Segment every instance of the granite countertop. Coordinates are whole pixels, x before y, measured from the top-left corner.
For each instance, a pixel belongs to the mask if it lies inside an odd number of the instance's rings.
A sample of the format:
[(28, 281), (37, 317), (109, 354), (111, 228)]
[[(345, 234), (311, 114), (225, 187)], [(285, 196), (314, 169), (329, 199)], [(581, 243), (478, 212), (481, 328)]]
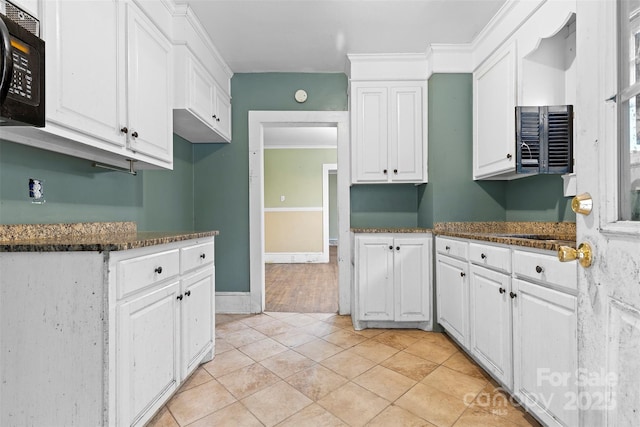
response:
[(95, 222), (91, 223), (0, 225), (0, 252), (43, 252), (66, 251), (115, 251), (132, 249), (218, 235), (219, 231), (194, 232), (190, 231), (178, 232), (138, 232), (135, 222)]
[(445, 236), (456, 237), (486, 241), (510, 245), (557, 251), (562, 246), (576, 247), (576, 223), (560, 222), (453, 222), (449, 223), (434, 223), (434, 234)]
[(351, 231), (355, 233), (431, 233), (438, 235), (486, 241), (510, 245), (557, 251), (561, 245), (576, 248), (576, 230), (575, 223), (561, 222), (445, 222), (434, 224), (434, 229), (420, 228), (400, 228), (386, 227), (352, 228)]

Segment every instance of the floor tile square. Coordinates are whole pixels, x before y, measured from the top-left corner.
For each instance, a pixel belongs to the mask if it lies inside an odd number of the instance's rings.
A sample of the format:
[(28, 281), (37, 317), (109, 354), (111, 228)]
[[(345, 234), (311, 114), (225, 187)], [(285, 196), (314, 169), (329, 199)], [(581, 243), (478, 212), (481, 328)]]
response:
[(284, 379), (298, 372), (308, 368), (316, 364), (316, 362), (292, 350), (285, 351), (259, 362), (264, 366), (273, 372), (281, 378)]
[(295, 347), (314, 340), (318, 338), (313, 335), (303, 332), (304, 328), (294, 329), (284, 333), (272, 336), (271, 338), (275, 340), (288, 347)]
[(353, 330), (353, 323), (350, 315), (337, 315), (327, 319), (324, 322), (338, 327), (342, 329)]
[(284, 421), (277, 426), (279, 427), (347, 427), (342, 421), (320, 406), (315, 403), (308, 406)]
[(269, 337), (287, 332), (295, 328), (287, 323), (276, 319), (257, 325), (252, 328), (260, 332)]
[(364, 342), (353, 347), (349, 350), (354, 352), (359, 355), (375, 362), (380, 363), (397, 353), (399, 350), (381, 343), (372, 339)]
[(228, 343), (237, 348), (251, 343), (265, 339), (267, 336), (249, 327), (247, 328), (224, 335), (224, 338)]
[(225, 388), (216, 381), (213, 380), (206, 383), (181, 393), (175, 395), (169, 402), (167, 406), (176, 420), (181, 426), (188, 424), (212, 413), (236, 401), (236, 400)]
[(337, 331), (342, 329), (329, 323), (322, 321), (318, 321), (307, 325), (299, 329), (306, 333), (313, 335), (317, 337), (322, 337), (330, 334)]
[(197, 386), (206, 383), (214, 378), (202, 367), (198, 367), (183, 384), (180, 388), (179, 392), (185, 391)]
[(353, 383), (349, 382), (318, 401), (317, 403), (352, 427), (353, 426), (363, 426), (386, 408), (391, 403), (386, 400), (367, 390)]
[(401, 351), (382, 362), (381, 365), (416, 381), (420, 381), (424, 378), (439, 366), (437, 363), (432, 362), (411, 354), (404, 351)]
[(281, 381), (275, 384), (255, 393), (241, 401), (258, 419), (268, 427), (276, 424), (284, 420), (314, 402), (288, 384)]
[(476, 398), (470, 406), (473, 409), (478, 409), (491, 414), (500, 416), (520, 426), (538, 426), (540, 425), (530, 414), (526, 413), (519, 403), (512, 397), (500, 386), (488, 383), (484, 389), (478, 394)]
[(354, 379), (353, 382), (391, 402), (396, 400), (417, 383), (415, 381), (387, 368), (378, 365)]
[(422, 380), (422, 383), (430, 386), (453, 396), (464, 401), (467, 405), (471, 404), (481, 390), (484, 389), (488, 382), (486, 379), (480, 379), (466, 375), (451, 369), (444, 366), (440, 366)]
[(256, 314), (246, 318), (242, 319), (241, 320), (242, 323), (250, 327), (251, 327), (265, 323), (273, 320), (273, 318), (266, 314), (262, 313), (260, 314)]
[(434, 425), (419, 417), (395, 405), (391, 405), (383, 411), (367, 424), (367, 427), (388, 427), (392, 426), (413, 427), (435, 427)]
[(276, 319), (281, 319), (287, 317), (289, 317), (300, 313), (292, 312), (264, 312), (265, 314), (270, 316)]
[(236, 402), (207, 416), (189, 425), (189, 427), (203, 427), (226, 426), (259, 427), (264, 426), (246, 407), (239, 402)]
[(361, 356), (354, 352), (346, 350), (322, 361), (321, 364), (337, 373), (345, 378), (352, 379), (375, 366), (375, 362), (372, 361)]
[(490, 377), (485, 371), (472, 360), (468, 356), (461, 352), (456, 352), (442, 364), (449, 368), (467, 375), (480, 379), (489, 379)]
[(406, 352), (436, 363), (441, 364), (454, 354), (458, 350), (442, 347), (424, 340), (419, 340), (408, 346), (405, 350)]
[(294, 348), (295, 351), (302, 354), (307, 357), (317, 362), (319, 362), (340, 352), (344, 350), (340, 347), (325, 341), (321, 339), (316, 339), (316, 340), (306, 343)]
[(218, 377), (218, 382), (224, 386), (237, 399), (241, 399), (250, 395), (261, 389), (278, 382), (280, 378), (262, 365), (255, 363), (223, 376)]
[(260, 361), (279, 353), (286, 352), (288, 348), (276, 341), (270, 338), (266, 338), (266, 339), (254, 342), (238, 348), (242, 352), (256, 361)]
[(390, 330), (374, 337), (373, 339), (386, 345), (395, 348), (399, 350), (403, 350), (412, 344), (419, 340), (410, 334), (402, 333), (402, 331), (396, 331)]
[(296, 315), (283, 318), (282, 320), (292, 326), (297, 328), (312, 324), (317, 322), (318, 320), (315, 318), (306, 314), (296, 314)]
[(362, 336), (366, 338), (372, 338), (383, 333), (387, 331), (386, 329), (370, 328), (372, 329), (354, 330), (353, 333), (354, 333)]
[(438, 426), (451, 426), (466, 409), (466, 405), (461, 400), (434, 388), (421, 383), (418, 383), (395, 402), (396, 405)]
[(286, 381), (288, 383), (311, 399), (316, 401), (346, 383), (347, 379), (320, 365), (314, 365), (287, 378)]
[(145, 427), (179, 427), (177, 422), (165, 405), (150, 421)]
[(217, 355), (225, 352), (235, 348), (223, 338), (216, 338), (215, 341), (215, 354)]
[(513, 427), (518, 426), (505, 418), (491, 414), (478, 409), (470, 408), (458, 419), (454, 425), (454, 427), (480, 427), (484, 426), (499, 427)]
[(231, 350), (216, 356), (213, 360), (203, 365), (203, 368), (215, 378), (229, 373), (254, 363), (254, 360), (244, 354), (236, 349)]
[(342, 329), (332, 333), (323, 337), (324, 340), (332, 343), (346, 349), (367, 340), (367, 338), (346, 330)]
[(331, 318), (337, 315), (337, 313), (305, 313), (308, 315), (316, 319), (321, 320), (326, 320)]
[(216, 325), (215, 329), (216, 337), (223, 337), (232, 333), (250, 328), (243, 323), (239, 321), (235, 321), (233, 322), (225, 323), (220, 325)]

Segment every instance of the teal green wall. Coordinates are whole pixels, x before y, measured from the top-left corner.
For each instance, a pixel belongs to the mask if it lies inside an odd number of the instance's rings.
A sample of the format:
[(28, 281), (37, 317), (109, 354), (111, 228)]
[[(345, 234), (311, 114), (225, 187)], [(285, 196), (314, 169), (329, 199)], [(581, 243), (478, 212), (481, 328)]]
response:
[(575, 222), (576, 218), (575, 214), (571, 209), (571, 198), (563, 197), (563, 181), (561, 175), (538, 175), (507, 182), (506, 187), (506, 221), (541, 221), (564, 222)]
[[(284, 73), (256, 73), (252, 74), (235, 74), (231, 80), (233, 137), (232, 144), (205, 144), (194, 146), (194, 176), (196, 193), (194, 203), (196, 230), (219, 229), (221, 234), (216, 238), (216, 290), (224, 292), (249, 292), (249, 271), (248, 140), (248, 111), (253, 110), (301, 110), (322, 111), (347, 109), (347, 79), (344, 74)], [(305, 89), (309, 99), (301, 105), (293, 99), (296, 89)]]
[(350, 195), (351, 211), (351, 227), (356, 228), (379, 227), (418, 227), (418, 208), (417, 187), (412, 184), (370, 184), (364, 185), (360, 184), (352, 186)]
[[(193, 205), (191, 201), (193, 172), (191, 147), (189, 143), (176, 136), (174, 140), (174, 171), (141, 171), (137, 176), (94, 168), (89, 161), (6, 141), (0, 141), (0, 224), (111, 221), (137, 221), (139, 230), (193, 230)], [(33, 204), (28, 196), (28, 178), (42, 179), (44, 186), (45, 204)]]
[(506, 220), (505, 203), (505, 183), (498, 181), (472, 181), (472, 80), (470, 74), (435, 74), (429, 79), (428, 94), (429, 182), (419, 187), (418, 226), (431, 228), (435, 222), (461, 221), (502, 221)]

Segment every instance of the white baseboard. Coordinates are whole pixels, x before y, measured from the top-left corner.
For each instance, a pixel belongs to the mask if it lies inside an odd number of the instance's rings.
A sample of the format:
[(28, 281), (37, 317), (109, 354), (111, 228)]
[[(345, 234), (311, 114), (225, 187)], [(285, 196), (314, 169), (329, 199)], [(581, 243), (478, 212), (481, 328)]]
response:
[(251, 314), (251, 296), (250, 292), (216, 292), (215, 297), (216, 313), (227, 314)]
[(319, 253), (264, 253), (264, 259), (265, 263), (325, 263), (329, 262), (329, 253), (317, 252)]

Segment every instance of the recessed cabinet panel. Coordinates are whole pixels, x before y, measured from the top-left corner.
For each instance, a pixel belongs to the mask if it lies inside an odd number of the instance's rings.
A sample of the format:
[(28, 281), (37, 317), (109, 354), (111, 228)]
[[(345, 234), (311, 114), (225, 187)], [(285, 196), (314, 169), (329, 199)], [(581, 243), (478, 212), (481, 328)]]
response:
[(182, 306), (182, 349), (183, 353), (182, 360), (182, 378), (186, 378), (198, 365), (202, 359), (205, 352), (212, 349), (214, 344), (214, 315), (215, 311), (214, 298), (213, 268), (209, 268), (182, 281), (182, 289), (183, 299), (181, 300)]
[(394, 316), (393, 311), (393, 239), (385, 238), (368, 237), (359, 239), (358, 250), (358, 267), (357, 271), (358, 279), (358, 298), (360, 303), (359, 318), (363, 320), (375, 320), (380, 321), (393, 320)]
[(173, 156), (173, 142), (171, 129), (172, 117), (171, 107), (173, 95), (172, 82), (171, 46), (162, 33), (132, 4), (127, 3), (127, 46), (128, 50), (127, 65), (128, 72), (129, 142), (131, 150), (171, 163)]
[(494, 176), (502, 173), (515, 171), (515, 117), (516, 95), (516, 43), (512, 42), (502, 48), (482, 64), (473, 74), (473, 135), (474, 139), (473, 178), (478, 179)]
[(191, 68), (190, 71), (191, 84), (189, 88), (189, 95), (191, 102), (191, 109), (194, 114), (198, 116), (202, 121), (210, 126), (214, 125), (213, 113), (214, 85), (209, 75), (193, 58), (189, 58)]
[(231, 125), (232, 117), (231, 112), (231, 98), (218, 86), (216, 86), (214, 102), (215, 122), (215, 128), (224, 141), (230, 142), (232, 138), (232, 129)]
[(468, 332), (468, 319), (469, 295), (468, 274), (469, 268), (467, 262), (439, 255), (436, 259), (438, 322), (461, 344), (466, 347), (469, 347)]
[(483, 267), (472, 265), (471, 270), (470, 297), (470, 349), (473, 355), (482, 361), (484, 367), (511, 389), (512, 385), (512, 343), (510, 283), (511, 279), (510, 275), (489, 270)]
[(377, 88), (363, 87), (356, 90), (356, 108), (357, 120), (355, 124), (357, 130), (355, 143), (357, 152), (357, 156), (353, 159), (356, 164), (355, 170), (356, 180), (360, 182), (375, 181), (386, 181), (388, 176), (387, 161), (387, 107), (388, 97), (386, 88)]
[[(46, 113), (48, 122), (64, 126), (73, 130), (95, 136), (104, 143), (118, 147), (125, 147), (126, 135), (119, 131), (126, 122), (125, 91), (125, 82), (122, 75), (118, 58), (122, 55), (123, 46), (118, 35), (119, 12), (121, 5), (112, 1), (90, 2), (56, 0), (43, 2), (43, 8), (46, 21), (43, 27), (45, 31), (47, 68), (46, 77)], [(87, 44), (87, 35), (100, 34), (100, 39), (93, 41), (90, 48)]]
[(423, 178), (423, 148), (422, 87), (391, 87), (391, 111), (393, 115), (390, 122), (391, 126), (391, 132), (389, 164), (389, 172), (393, 181), (420, 182)]
[(427, 285), (431, 274), (430, 266), (431, 262), (430, 239), (407, 238), (409, 239), (395, 238), (394, 243), (394, 277), (395, 285), (395, 321), (424, 321), (430, 318), (430, 297), (431, 287)]

